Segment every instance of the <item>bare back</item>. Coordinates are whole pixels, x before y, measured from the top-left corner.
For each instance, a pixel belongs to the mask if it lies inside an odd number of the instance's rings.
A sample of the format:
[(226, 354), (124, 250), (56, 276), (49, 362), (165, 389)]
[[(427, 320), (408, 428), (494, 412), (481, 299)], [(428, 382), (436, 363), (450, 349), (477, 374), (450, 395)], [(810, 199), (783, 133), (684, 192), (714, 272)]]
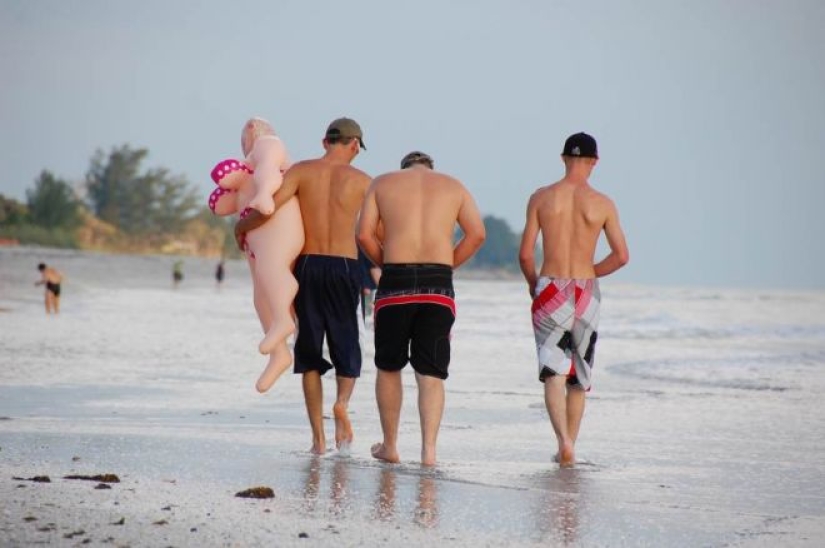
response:
[(43, 281), (54, 284), (58, 284), (62, 282), (63, 278), (62, 274), (54, 268), (47, 266), (42, 273), (42, 277)]
[(599, 237), (614, 210), (612, 202), (604, 195), (596, 191), (586, 183), (563, 180), (539, 190), (534, 194), (531, 200), (542, 236), (543, 263), (540, 271), (540, 275), (561, 278), (571, 278), (586, 279), (596, 277), (594, 266), (594, 257)]
[(301, 162), (294, 165), (288, 173), (290, 177), (297, 177), (297, 194), (304, 225), (305, 239), (303, 254), (314, 254), (357, 258), (357, 247), (355, 237), (355, 228), (358, 214), (365, 194), (370, 182), (370, 176), (350, 165), (337, 163), (322, 158)]
[(454, 254), (454, 230), (469, 193), (457, 179), (428, 169), (411, 168), (385, 174), (376, 181), (375, 199), (383, 229), (383, 263), (437, 263), (453, 266)]

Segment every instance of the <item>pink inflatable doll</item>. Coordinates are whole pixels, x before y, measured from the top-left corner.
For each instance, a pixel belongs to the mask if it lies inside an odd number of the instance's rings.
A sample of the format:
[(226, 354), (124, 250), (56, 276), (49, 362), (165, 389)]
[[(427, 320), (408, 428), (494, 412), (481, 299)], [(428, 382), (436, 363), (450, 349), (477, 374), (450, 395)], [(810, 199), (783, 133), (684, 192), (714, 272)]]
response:
[[(293, 361), (286, 340), (296, 330), (290, 309), (299, 286), (292, 273), (292, 266), (305, 242), (301, 215), (297, 199), (293, 198), (282, 207), (264, 224), (247, 234), (246, 253), (253, 281), (255, 308), (265, 334), (259, 345), (259, 351), (270, 356), (268, 364), (256, 383), (256, 388), (260, 393), (268, 390)], [(245, 123), (241, 141), (245, 161), (230, 159), (218, 163), (212, 171), (212, 178), (219, 187), (210, 195), (209, 205), (213, 212), (222, 216), (240, 212), (242, 217), (251, 207), (267, 215), (274, 211), (272, 196), (282, 183), (282, 175), (290, 165), (285, 145), (265, 120), (254, 118)]]

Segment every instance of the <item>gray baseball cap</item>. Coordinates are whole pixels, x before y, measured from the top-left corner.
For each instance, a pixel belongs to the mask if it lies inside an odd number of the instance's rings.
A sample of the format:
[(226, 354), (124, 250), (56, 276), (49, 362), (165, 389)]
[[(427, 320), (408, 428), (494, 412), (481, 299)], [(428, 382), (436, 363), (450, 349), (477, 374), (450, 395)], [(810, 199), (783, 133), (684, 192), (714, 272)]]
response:
[(349, 118), (343, 117), (335, 120), (330, 123), (326, 131), (325, 137), (328, 139), (331, 138), (357, 138), (361, 149), (367, 150), (363, 140), (363, 132), (359, 124), (355, 121)]

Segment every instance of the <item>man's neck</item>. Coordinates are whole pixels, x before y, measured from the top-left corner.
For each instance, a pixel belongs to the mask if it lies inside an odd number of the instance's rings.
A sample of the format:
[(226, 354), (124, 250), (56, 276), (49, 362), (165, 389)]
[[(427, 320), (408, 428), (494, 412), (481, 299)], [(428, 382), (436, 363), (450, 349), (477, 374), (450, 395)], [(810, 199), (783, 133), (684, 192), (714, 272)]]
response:
[(322, 159), (330, 163), (337, 165), (349, 165), (355, 157), (352, 157), (348, 151), (341, 150), (337, 150), (333, 148), (328, 149), (322, 158)]

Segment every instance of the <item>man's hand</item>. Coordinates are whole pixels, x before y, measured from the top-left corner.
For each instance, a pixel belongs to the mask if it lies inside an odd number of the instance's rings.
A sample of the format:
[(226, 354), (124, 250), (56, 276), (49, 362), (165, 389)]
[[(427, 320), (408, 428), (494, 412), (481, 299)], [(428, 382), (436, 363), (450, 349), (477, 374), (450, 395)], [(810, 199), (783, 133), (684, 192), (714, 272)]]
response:
[(528, 284), (528, 288), (531, 300), (535, 299), (535, 294), (536, 282), (531, 282), (529, 283)]

